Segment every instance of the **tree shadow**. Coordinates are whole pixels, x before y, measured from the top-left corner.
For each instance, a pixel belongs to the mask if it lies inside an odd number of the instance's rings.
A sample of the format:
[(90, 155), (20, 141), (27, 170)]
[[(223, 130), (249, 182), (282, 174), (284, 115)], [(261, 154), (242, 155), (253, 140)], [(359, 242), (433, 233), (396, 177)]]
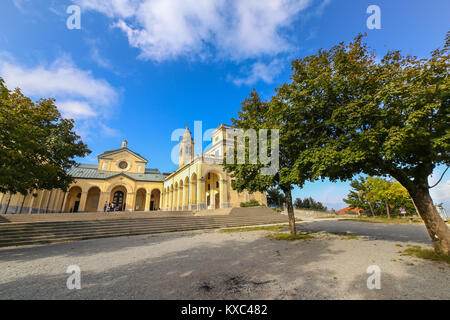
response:
[(316, 221), (300, 224), (298, 226), (298, 230), (309, 232), (318, 232), (322, 231), (330, 233), (338, 233), (347, 232), (359, 236), (365, 236), (373, 239), (403, 242), (410, 242), (428, 244), (432, 243), (424, 225), (406, 225), (390, 224), (372, 223), (353, 221)]
[(162, 253), (161, 255), (136, 261), (113, 268), (108, 268), (108, 261), (95, 261), (97, 271), (92, 271), (92, 265), (88, 266), (79, 265), (82, 273), (81, 290), (67, 290), (66, 283), (69, 274), (65, 274), (67, 265), (59, 265), (60, 274), (29, 275), (0, 284), (0, 298), (17, 299), (287, 299), (300, 298), (307, 299), (333, 296), (334, 287), (329, 282), (332, 271), (327, 269), (313, 270), (308, 266), (312, 263), (323, 262), (331, 255), (339, 254), (340, 250), (330, 250), (328, 241), (290, 242), (270, 240), (263, 236), (251, 241), (241, 241), (232, 239), (231, 234), (229, 239), (213, 243), (204, 243), (186, 250)]
[(361, 270), (362, 272), (354, 278), (348, 286), (347, 291), (353, 295), (357, 296), (361, 299), (370, 300), (408, 300), (413, 299), (448, 300), (450, 296), (450, 288), (449, 290), (450, 276), (449, 267), (444, 263), (424, 261), (413, 259), (414, 263), (408, 262), (403, 269), (401, 274), (395, 274), (385, 270), (381, 267), (380, 289), (368, 289), (367, 280), (371, 274), (365, 273), (365, 270)]

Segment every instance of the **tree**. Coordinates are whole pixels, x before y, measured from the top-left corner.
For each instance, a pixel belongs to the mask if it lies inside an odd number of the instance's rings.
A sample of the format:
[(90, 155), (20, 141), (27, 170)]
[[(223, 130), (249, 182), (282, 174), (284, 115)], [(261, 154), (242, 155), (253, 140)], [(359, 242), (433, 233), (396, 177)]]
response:
[(347, 196), (348, 197), (342, 200), (353, 208), (360, 208), (366, 210), (370, 210), (372, 215), (375, 216), (374, 203), (370, 202), (368, 198), (370, 190), (367, 187), (365, 178), (361, 177), (359, 179), (355, 179), (350, 182), (350, 185), (352, 188)]
[(401, 207), (406, 208), (407, 212), (413, 213), (415, 209), (412, 203), (409, 195), (406, 189), (401, 184), (396, 181), (391, 181), (378, 177), (369, 177), (365, 178), (361, 177), (358, 179), (352, 180), (350, 184), (353, 189), (350, 192), (346, 199), (342, 199), (356, 209), (357, 208), (370, 209), (373, 215), (376, 213), (381, 214), (385, 211), (389, 220), (391, 216), (391, 209), (395, 208), (399, 209)]
[(285, 195), (277, 188), (269, 188), (267, 192), (267, 201), (268, 205), (275, 205), (279, 207), (283, 206), (285, 203)]
[(299, 198), (296, 199), (294, 204), (295, 208), (300, 209), (306, 209), (323, 211), (327, 211), (327, 207), (326, 207), (320, 202), (316, 201), (311, 197), (303, 199)]
[(428, 177), (437, 165), (450, 165), (450, 109), (449, 56), (450, 32), (443, 48), (432, 51), (430, 58), (422, 59), (411, 56), (404, 56), (398, 51), (390, 51), (378, 63), (373, 52), (368, 49), (361, 35), (347, 45), (342, 43), (328, 50), (320, 50), (317, 54), (292, 62), (293, 73), (291, 82), (280, 87), (272, 100), (273, 112), (295, 127), (289, 133), (291, 139), (295, 139), (301, 152), (290, 169), (290, 176), (300, 184), (304, 181), (328, 178), (332, 181), (349, 179), (358, 174), (393, 177), (408, 191), (424, 221), (437, 253), (450, 254), (450, 231), (435, 209), (429, 191)]
[[(256, 164), (251, 164), (248, 160), (252, 151), (247, 142), (245, 148), (246, 160), (245, 164), (239, 164), (235, 161), (232, 163), (224, 162), (224, 169), (231, 174), (233, 188), (238, 191), (248, 190), (250, 192), (260, 191), (265, 192), (272, 188), (277, 187), (285, 194), (291, 235), (296, 236), (295, 218), (292, 197), (292, 190), (295, 184), (300, 186), (298, 178), (291, 174), (291, 169), (299, 155), (300, 150), (297, 141), (291, 140), (285, 132), (291, 129), (292, 123), (285, 124), (280, 117), (277, 117), (268, 101), (262, 101), (257, 93), (254, 90), (242, 103), (237, 119), (232, 119), (232, 123), (235, 127), (244, 131), (250, 129), (256, 130), (269, 128), (279, 130), (279, 140), (277, 141), (279, 145), (279, 169), (277, 173), (273, 175), (263, 175), (260, 170), (266, 166), (261, 163), (259, 157)], [(272, 152), (271, 138), (270, 136), (268, 143), (269, 152)], [(258, 136), (257, 148), (256, 152), (259, 152), (260, 145)], [(234, 159), (236, 159), (237, 148), (234, 149)]]
[(27, 97), (18, 89), (11, 91), (5, 86), (4, 81), (0, 77), (0, 192), (13, 194), (20, 193), (24, 196), (34, 191), (43, 189), (50, 190), (56, 188), (66, 190), (73, 180), (71, 176), (67, 174), (68, 169), (75, 165), (74, 158), (86, 156), (90, 151), (73, 130), (74, 120), (62, 118), (54, 103), (55, 99), (42, 99), (35, 103)]

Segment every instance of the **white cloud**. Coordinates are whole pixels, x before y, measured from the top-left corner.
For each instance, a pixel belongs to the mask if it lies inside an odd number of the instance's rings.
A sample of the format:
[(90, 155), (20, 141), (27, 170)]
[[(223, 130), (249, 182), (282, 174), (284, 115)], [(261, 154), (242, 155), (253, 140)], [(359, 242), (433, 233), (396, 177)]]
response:
[(257, 62), (252, 65), (246, 76), (242, 77), (233, 78), (229, 75), (229, 79), (235, 84), (239, 86), (243, 85), (251, 85), (257, 83), (258, 81), (262, 81), (266, 83), (272, 83), (275, 77), (280, 74), (283, 65), (280, 60), (276, 59), (269, 63), (270, 64), (265, 64), (261, 62)]
[(0, 61), (0, 72), (3, 76), (10, 87), (19, 87), (29, 95), (36, 96), (75, 97), (81, 97), (84, 99), (100, 105), (109, 105), (117, 99), (117, 94), (113, 88), (104, 79), (96, 79), (90, 71), (79, 70), (67, 57), (54, 61), (50, 66), (40, 66), (29, 68), (19, 65), (9, 61)]
[[(450, 175), (449, 174), (450, 169), (443, 178), (438, 185), (430, 189), (430, 194), (432, 198), (435, 205), (443, 203), (443, 207), (447, 210), (449, 217), (450, 215), (450, 179), (446, 179), (446, 175)], [(441, 169), (435, 169), (432, 174), (429, 178), (429, 185), (432, 186), (436, 184), (441, 177), (445, 169), (439, 170)]]
[(110, 61), (100, 55), (99, 50), (97, 47), (93, 47), (91, 51), (91, 57), (93, 61), (97, 63), (100, 67), (107, 69), (112, 69), (112, 65)]
[(80, 101), (61, 101), (57, 103), (57, 104), (60, 111), (64, 117), (68, 118), (81, 119), (86, 118), (93, 117), (97, 116), (97, 113), (93, 111), (91, 107), (88, 103)]
[(77, 126), (83, 129), (84, 136), (88, 135), (95, 129), (99, 127), (98, 123), (107, 118), (112, 111), (112, 107), (117, 103), (119, 96), (116, 90), (106, 80), (97, 78), (89, 71), (80, 69), (72, 62), (70, 58), (64, 57), (59, 59), (48, 65), (42, 64), (36, 66), (30, 67), (18, 63), (11, 56), (3, 52), (0, 56), (0, 76), (4, 79), (6, 84), (9, 89), (20, 88), (24, 94), (36, 100), (42, 98), (55, 98), (58, 108), (63, 116), (69, 118), (73, 118), (77, 120)]
[(442, 180), (435, 188), (431, 189), (430, 194), (431, 192), (432, 197), (436, 203), (446, 202), (450, 201), (450, 180)]
[(264, 55), (274, 55), (292, 49), (288, 38), (283, 30), (291, 25), (299, 17), (299, 13), (311, 5), (314, 0), (272, 0), (268, 1), (254, 0), (101, 0), (72, 0), (86, 9), (97, 11), (106, 15), (114, 20), (114, 26), (121, 30), (127, 35), (130, 45), (141, 50), (140, 58), (157, 61), (161, 61), (186, 56), (205, 57), (212, 53), (218, 57), (224, 57), (234, 60), (260, 57)]

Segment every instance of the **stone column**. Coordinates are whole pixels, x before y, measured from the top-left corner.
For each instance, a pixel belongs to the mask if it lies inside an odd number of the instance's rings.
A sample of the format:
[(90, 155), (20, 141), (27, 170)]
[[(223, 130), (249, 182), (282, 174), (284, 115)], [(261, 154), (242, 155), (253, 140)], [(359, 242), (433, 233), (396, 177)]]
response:
[(148, 212), (149, 211), (150, 211), (151, 194), (152, 193), (147, 192), (146, 194), (145, 205), (144, 211)]
[(227, 208), (229, 207), (228, 196), (228, 184), (227, 186), (228, 181), (226, 180), (221, 180), (219, 185), (220, 203), (220, 208)]
[(22, 211), (22, 213), (27, 213), (27, 214), (31, 213), (32, 206), (34, 198), (32, 195), (32, 193), (28, 194), (23, 206)]
[(109, 205), (109, 198), (108, 200), (109, 194), (108, 192), (101, 192), (99, 197), (99, 201), (97, 209), (97, 212), (103, 212), (105, 203), (107, 200)]
[(69, 192), (65, 192), (63, 199), (63, 202), (61, 212), (64, 212), (65, 210), (65, 209), (69, 195)]
[(164, 210), (168, 210), (169, 206), (169, 204), (170, 192), (166, 190), (165, 189), (164, 202)]
[(179, 187), (178, 189), (177, 204), (177, 210), (180, 211), (182, 210), (182, 204), (183, 192), (183, 188)]
[(136, 202), (136, 194), (133, 192), (129, 193), (127, 193), (125, 209), (125, 211), (129, 212), (133, 212), (135, 210)]
[(163, 206), (164, 192), (160, 191), (160, 201), (159, 208), (160, 210), (164, 207)]
[(49, 196), (45, 204), (45, 213), (48, 213), (49, 212), (49, 208), (53, 197), (54, 195), (54, 190), (50, 190), (49, 192)]
[(204, 178), (198, 178), (197, 183), (197, 210), (203, 210), (207, 209), (206, 205), (205, 188), (205, 183), (206, 179)]

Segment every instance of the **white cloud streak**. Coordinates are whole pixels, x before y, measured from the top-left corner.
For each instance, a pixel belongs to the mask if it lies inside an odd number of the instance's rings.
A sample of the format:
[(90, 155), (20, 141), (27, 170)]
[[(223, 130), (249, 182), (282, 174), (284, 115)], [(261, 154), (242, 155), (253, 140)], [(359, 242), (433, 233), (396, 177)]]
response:
[(77, 127), (82, 128), (86, 136), (92, 131), (88, 128), (94, 129), (94, 121), (100, 122), (108, 117), (111, 112), (113, 106), (117, 103), (119, 96), (117, 90), (110, 85), (107, 81), (94, 77), (92, 72), (80, 69), (67, 57), (60, 58), (48, 65), (41, 64), (36, 66), (30, 67), (18, 63), (9, 55), (3, 52), (0, 56), (0, 75), (5, 81), (9, 89), (20, 88), (24, 94), (34, 99), (47, 98), (51, 97), (56, 99), (56, 104), (64, 117), (77, 119)]
[(206, 58), (212, 54), (217, 57), (239, 61), (250, 58), (258, 58), (265, 55), (275, 55), (292, 49), (285, 31), (298, 17), (299, 13), (309, 7), (314, 0), (272, 0), (268, 1), (254, 0), (243, 1), (239, 0), (72, 0), (86, 9), (99, 12), (113, 19), (113, 25), (125, 33), (131, 46), (139, 48), (141, 52), (140, 57), (147, 60), (161, 61), (173, 59), (183, 56)]

